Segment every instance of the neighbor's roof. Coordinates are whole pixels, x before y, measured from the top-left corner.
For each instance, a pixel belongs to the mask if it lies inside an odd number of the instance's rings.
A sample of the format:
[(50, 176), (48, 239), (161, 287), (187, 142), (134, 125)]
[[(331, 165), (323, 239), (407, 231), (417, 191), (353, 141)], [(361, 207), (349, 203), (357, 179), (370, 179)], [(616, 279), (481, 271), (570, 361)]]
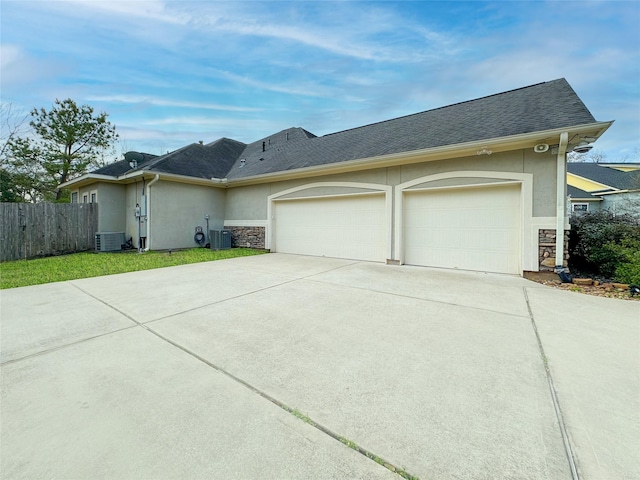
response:
[(570, 162), (567, 165), (567, 172), (611, 187), (610, 189), (602, 189), (600, 192), (615, 190), (621, 190), (640, 189), (640, 170), (624, 172), (609, 166), (605, 163), (592, 163)]
[[(303, 128), (290, 128), (248, 144), (225, 138), (206, 145), (193, 144), (159, 157), (145, 154), (145, 161), (137, 165), (137, 171), (161, 172), (200, 178), (226, 178), (233, 180), (303, 168), (461, 144), (592, 124), (597, 122), (565, 79), (558, 79), (469, 101), (317, 137)], [(117, 176), (132, 172), (127, 163), (121, 161), (90, 173)]]
[(603, 201), (601, 197), (597, 196), (578, 188), (567, 184), (567, 193), (571, 198), (573, 200), (601, 201)]

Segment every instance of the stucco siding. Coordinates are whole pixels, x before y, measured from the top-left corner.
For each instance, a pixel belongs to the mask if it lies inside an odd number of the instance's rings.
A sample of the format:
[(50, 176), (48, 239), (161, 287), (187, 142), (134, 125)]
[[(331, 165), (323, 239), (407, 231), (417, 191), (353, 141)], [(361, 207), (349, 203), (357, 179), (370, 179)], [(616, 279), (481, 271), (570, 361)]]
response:
[(556, 198), (556, 177), (557, 157), (549, 151), (546, 153), (536, 153), (532, 150), (525, 150), (524, 167), (524, 173), (533, 173), (533, 217), (542, 217), (555, 216), (556, 212), (555, 198)]
[(125, 195), (125, 188), (123, 185), (104, 183), (99, 183), (97, 189), (97, 202), (99, 206), (99, 231), (104, 232), (118, 232), (125, 231), (126, 226), (125, 215), (125, 208), (126, 204)]
[(405, 165), (401, 167), (401, 184), (417, 178), (438, 174), (457, 171), (494, 171), (523, 173), (523, 151), (510, 151), (512, 152), (494, 153), (490, 155), (476, 155), (469, 157), (465, 157)]
[(640, 217), (640, 192), (628, 192), (630, 193), (625, 193), (606, 195), (602, 195), (603, 200), (600, 205), (600, 209), (607, 209), (612, 212), (618, 214), (629, 214)]
[(270, 184), (261, 184), (252, 186), (233, 188), (226, 189), (226, 205), (225, 218), (237, 220), (260, 220), (264, 221), (267, 217), (267, 198), (270, 194)]
[[(533, 174), (533, 207), (532, 216), (537, 217), (555, 216), (556, 159), (554, 154), (538, 154), (529, 149), (494, 154), (418, 163), (408, 165), (321, 176), (227, 189), (227, 209), (225, 215), (226, 219), (243, 220), (267, 220), (267, 196), (302, 185), (320, 182), (344, 182), (365, 183), (395, 186), (419, 178), (437, 174), (461, 171), (494, 171)], [(464, 185), (473, 184), (474, 178), (452, 178), (443, 181), (442, 185)], [(317, 194), (320, 190), (296, 193), (297, 196)], [(337, 194), (336, 188), (328, 187), (327, 194)], [(480, 179), (478, 183), (488, 183), (488, 179)]]
[(150, 207), (148, 214), (150, 248), (154, 250), (196, 247), (194, 239), (196, 225), (201, 227), (205, 232), (206, 226), (205, 215), (209, 215), (209, 229), (223, 229), (225, 205), (225, 194), (224, 190), (216, 188), (163, 181), (159, 181), (150, 187)]

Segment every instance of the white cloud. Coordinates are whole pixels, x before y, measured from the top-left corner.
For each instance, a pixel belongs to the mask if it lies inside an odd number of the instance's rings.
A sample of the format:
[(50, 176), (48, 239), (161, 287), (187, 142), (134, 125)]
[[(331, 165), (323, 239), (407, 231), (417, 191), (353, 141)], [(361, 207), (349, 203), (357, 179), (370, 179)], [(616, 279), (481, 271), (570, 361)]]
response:
[(92, 101), (108, 103), (140, 104), (156, 106), (169, 107), (215, 110), (235, 112), (257, 112), (262, 110), (260, 108), (246, 107), (206, 103), (175, 100), (139, 95), (130, 95), (120, 94), (118, 95), (95, 95), (86, 97), (88, 101)]
[(79, 7), (84, 9), (97, 11), (103, 14), (108, 14), (121, 17), (125, 17), (129, 19), (134, 18), (138, 20), (151, 21), (157, 21), (169, 24), (185, 25), (192, 19), (191, 15), (179, 12), (174, 9), (168, 10), (169, 4), (162, 1), (155, 0), (133, 1), (107, 1), (85, 0), (70, 0), (66, 2), (51, 2), (57, 4), (66, 10), (74, 10)]

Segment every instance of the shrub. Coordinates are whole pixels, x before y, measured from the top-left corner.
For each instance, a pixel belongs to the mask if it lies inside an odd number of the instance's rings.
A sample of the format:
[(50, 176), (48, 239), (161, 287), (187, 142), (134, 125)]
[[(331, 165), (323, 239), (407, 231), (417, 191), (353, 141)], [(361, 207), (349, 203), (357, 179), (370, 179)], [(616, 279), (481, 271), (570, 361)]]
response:
[[(623, 274), (627, 278), (634, 271), (640, 268), (639, 260), (636, 255), (640, 241), (640, 220), (629, 215), (615, 215), (608, 211), (600, 211), (572, 217), (572, 232), (570, 236), (569, 249), (570, 256), (569, 265), (572, 270), (613, 278)], [(618, 280), (627, 282), (618, 277)]]
[(640, 241), (636, 239), (623, 239), (622, 244), (615, 244), (611, 243), (606, 246), (619, 256), (620, 260), (615, 269), (615, 279), (623, 283), (640, 285)]

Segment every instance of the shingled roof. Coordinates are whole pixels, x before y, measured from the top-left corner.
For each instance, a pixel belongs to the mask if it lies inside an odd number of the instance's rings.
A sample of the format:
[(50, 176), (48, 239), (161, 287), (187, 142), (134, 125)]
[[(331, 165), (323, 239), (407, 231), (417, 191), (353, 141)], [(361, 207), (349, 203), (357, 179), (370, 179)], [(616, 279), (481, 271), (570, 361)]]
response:
[(578, 199), (582, 200), (586, 200), (601, 201), (602, 198), (592, 194), (576, 187), (567, 184), (567, 194), (574, 200)]
[(227, 176), (232, 179), (340, 162), (464, 143), (594, 123), (595, 119), (565, 79), (559, 79), (415, 114), (389, 120), (289, 144), (278, 143), (262, 152), (257, 146), (271, 137), (249, 144)]
[[(225, 138), (206, 145), (193, 144), (159, 157), (145, 154), (145, 161), (138, 164), (137, 170), (167, 173), (202, 178), (227, 178), (231, 180), (323, 165), (433, 148), (591, 124), (597, 122), (565, 79), (559, 79), (456, 104), (317, 137), (303, 128), (290, 128), (248, 144)], [(107, 175), (119, 176), (130, 171), (129, 165), (122, 161), (92, 172)]]
[[(124, 174), (132, 170), (129, 164), (126, 160), (122, 160), (117, 162), (112, 163), (93, 171), (92, 173), (95, 174), (111, 176), (119, 176)], [(140, 163), (139, 161), (137, 168), (139, 169), (144, 168), (150, 164), (150, 163), (159, 156), (145, 153), (142, 153), (143, 159)]]
[(192, 144), (160, 157), (148, 165), (145, 170), (168, 173), (207, 179), (224, 177), (247, 145), (226, 137), (206, 145), (198, 144)]
[(640, 188), (640, 170), (624, 172), (610, 167), (605, 164), (593, 163), (571, 162), (567, 164), (567, 171), (572, 174), (612, 187), (612, 188), (599, 190), (599, 192), (604, 192), (616, 190), (621, 190), (636, 189)]

